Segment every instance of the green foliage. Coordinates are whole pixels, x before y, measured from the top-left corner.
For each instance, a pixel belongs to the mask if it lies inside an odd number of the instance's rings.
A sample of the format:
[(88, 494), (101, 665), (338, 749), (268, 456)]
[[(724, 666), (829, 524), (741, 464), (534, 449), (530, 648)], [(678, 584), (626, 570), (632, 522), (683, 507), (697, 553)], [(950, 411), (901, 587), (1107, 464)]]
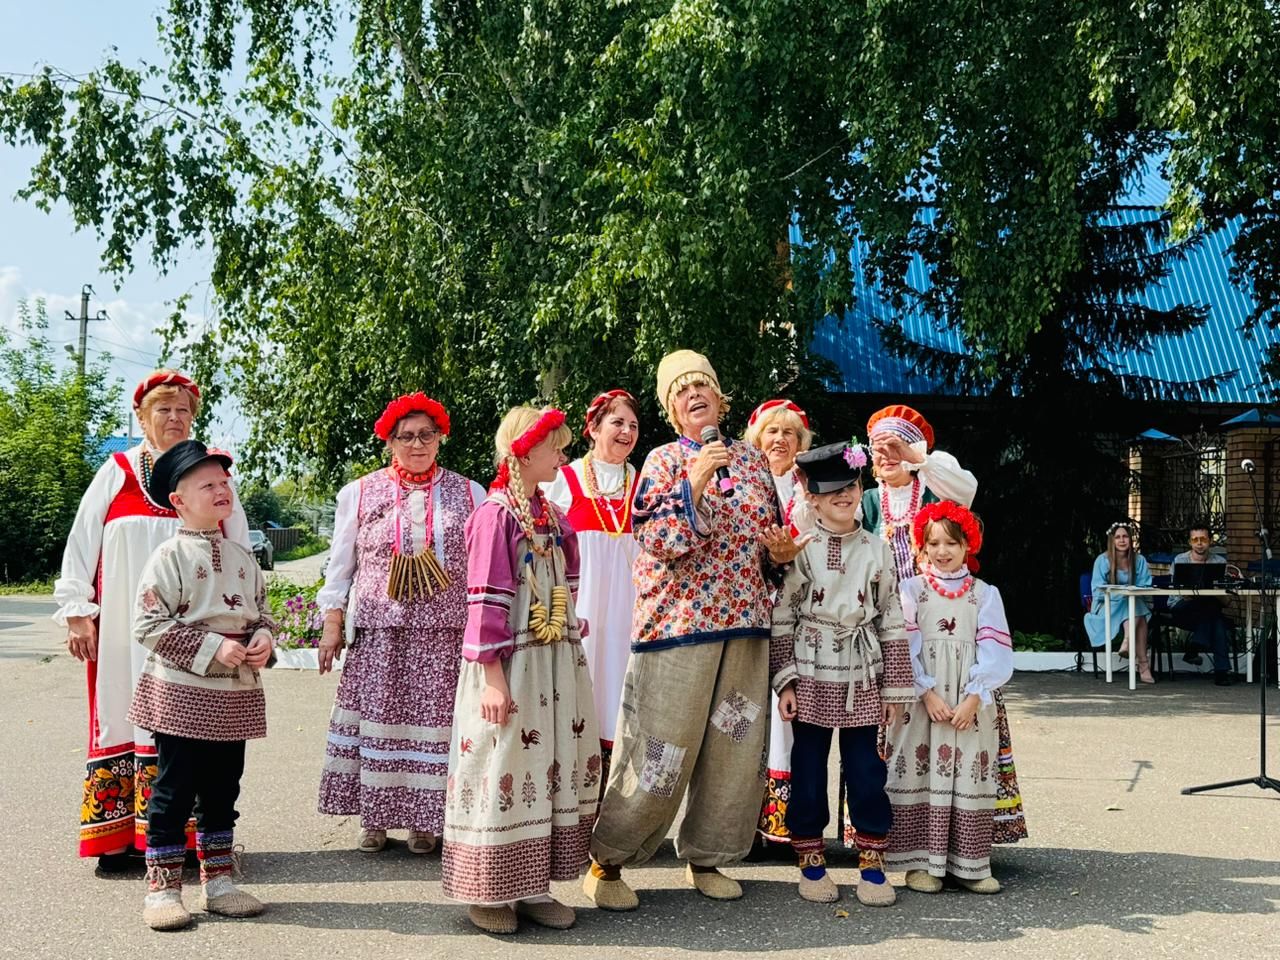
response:
[(329, 541), (314, 534), (310, 530), (306, 530), (299, 542), (294, 548), (277, 554), (273, 559), (277, 562), (301, 559), (321, 553), (329, 548)]
[(1012, 637), (1013, 649), (1017, 652), (1058, 652), (1067, 649), (1065, 642), (1055, 635), (1048, 633), (1029, 633), (1015, 630)]
[(73, 368), (58, 370), (48, 335), (48, 320), (43, 300), (34, 304), (20, 303), (17, 337), (0, 330), (0, 518), (0, 580), (19, 581), (47, 577), (59, 568), (64, 545), (80, 500), (100, 461), (98, 452), (104, 440), (119, 426), (120, 384), (107, 382), (106, 361), (94, 362), (81, 379)]
[(322, 618), (315, 598), (324, 581), (305, 586), (280, 578), (272, 577), (268, 579), (267, 595), (268, 605), (277, 624), (276, 643), (282, 648), (317, 647), (322, 629)]
[(295, 526), (298, 522), (298, 517), (287, 502), (273, 489), (260, 483), (250, 483), (239, 491), (240, 500), (251, 528), (261, 529), (266, 523), (271, 522), (283, 527)]

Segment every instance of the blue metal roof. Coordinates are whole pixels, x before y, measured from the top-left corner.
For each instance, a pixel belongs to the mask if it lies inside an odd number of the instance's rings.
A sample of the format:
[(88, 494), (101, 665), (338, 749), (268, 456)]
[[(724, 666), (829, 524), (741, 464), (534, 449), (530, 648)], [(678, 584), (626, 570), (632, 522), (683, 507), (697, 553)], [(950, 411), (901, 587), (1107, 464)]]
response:
[(127, 451), (134, 443), (126, 436), (109, 436), (100, 443), (97, 452), (97, 458), (99, 461), (104, 460), (115, 453)]
[[(1159, 338), (1149, 351), (1116, 352), (1108, 360), (1113, 372), (1169, 381), (1192, 381), (1234, 372), (1215, 396), (1221, 403), (1261, 403), (1269, 399), (1261, 366), (1268, 348), (1277, 341), (1277, 333), (1263, 326), (1245, 335), (1241, 327), (1256, 305), (1249, 283), (1234, 284), (1229, 276), (1233, 261), (1229, 252), (1242, 224), (1238, 218), (1194, 244), (1184, 258), (1173, 263), (1166, 280), (1144, 292), (1139, 301), (1162, 310), (1180, 304), (1207, 306), (1206, 322), (1186, 334)], [(960, 334), (915, 306), (896, 310), (862, 269), (867, 247), (860, 245), (851, 256), (855, 280), (853, 306), (841, 317), (829, 316), (819, 323), (812, 342), (813, 351), (834, 363), (841, 373), (832, 388), (843, 392), (923, 395), (957, 393), (911, 369), (909, 363), (886, 354), (874, 321), (891, 323), (916, 342), (961, 354), (965, 348)], [(1154, 206), (1118, 206), (1107, 216), (1110, 221), (1133, 223), (1152, 219), (1161, 212)], [(917, 256), (908, 267), (908, 282), (917, 290), (926, 290), (930, 282), (923, 263)], [(1162, 197), (1158, 182), (1124, 199)], [(931, 224), (935, 211), (925, 206), (919, 213), (922, 224)], [(792, 228), (792, 243), (802, 243), (799, 228)]]

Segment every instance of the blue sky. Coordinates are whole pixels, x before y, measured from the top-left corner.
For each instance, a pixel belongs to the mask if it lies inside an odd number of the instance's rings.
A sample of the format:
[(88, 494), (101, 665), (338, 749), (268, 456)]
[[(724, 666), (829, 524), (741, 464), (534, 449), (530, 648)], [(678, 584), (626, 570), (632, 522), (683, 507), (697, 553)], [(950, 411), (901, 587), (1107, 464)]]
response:
[[(143, 259), (118, 287), (99, 265), (100, 242), (92, 230), (77, 232), (67, 208), (58, 206), (49, 214), (16, 197), (38, 152), (0, 146), (0, 325), (11, 331), (16, 328), (17, 305), (21, 299), (43, 297), (48, 301), (52, 338), (60, 343), (75, 343), (79, 325), (60, 319), (66, 309), (78, 315), (81, 285), (91, 283), (97, 295), (90, 300), (90, 315), (103, 308), (111, 318), (107, 323), (90, 323), (89, 355), (108, 351), (113, 354), (112, 371), (130, 388), (154, 365), (162, 343), (155, 331), (171, 310), (171, 303), (184, 292), (193, 291), (190, 312), (199, 321), (208, 310), (209, 252), (189, 251), (167, 275), (161, 275)], [(76, 75), (98, 66), (113, 46), (125, 62), (159, 61), (155, 17), (158, 6), (146, 0), (111, 2), (84, 0), (44, 0), (12, 6), (0, 31), (0, 72), (31, 73), (48, 63)], [(208, 439), (228, 446), (248, 432), (235, 407), (226, 408)]]

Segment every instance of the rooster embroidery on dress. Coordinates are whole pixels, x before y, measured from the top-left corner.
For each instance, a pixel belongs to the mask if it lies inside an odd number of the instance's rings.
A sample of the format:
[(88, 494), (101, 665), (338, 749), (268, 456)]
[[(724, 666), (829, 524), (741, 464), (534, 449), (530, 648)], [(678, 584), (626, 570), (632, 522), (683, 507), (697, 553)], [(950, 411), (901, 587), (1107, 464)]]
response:
[(228, 596), (225, 592), (222, 596), (223, 601), (230, 609), (234, 610), (242, 606), (243, 600), (239, 593)]
[(825, 597), (825, 587), (814, 590), (813, 598), (814, 606), (820, 606), (823, 604)]
[(957, 625), (957, 620), (954, 615), (950, 620), (940, 619), (936, 625), (938, 630), (944, 632), (950, 636), (954, 636)]
[(536, 745), (540, 744), (540, 732), (535, 729), (527, 731), (521, 728), (521, 739), (523, 743), (523, 749), (527, 750), (532, 745)]
[(575, 739), (580, 739), (585, 728), (585, 717), (575, 719), (571, 724), (571, 728)]

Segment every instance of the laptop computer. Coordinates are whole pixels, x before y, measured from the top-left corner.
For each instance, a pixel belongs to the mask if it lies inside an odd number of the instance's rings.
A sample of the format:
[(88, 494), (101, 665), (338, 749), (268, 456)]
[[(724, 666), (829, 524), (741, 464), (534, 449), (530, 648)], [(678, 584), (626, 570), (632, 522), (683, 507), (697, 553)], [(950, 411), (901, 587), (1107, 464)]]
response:
[(1226, 565), (1222, 563), (1207, 562), (1203, 563), (1183, 562), (1173, 564), (1171, 586), (1175, 588), (1196, 589), (1206, 589), (1213, 588), (1216, 582), (1224, 578), (1226, 573)]

